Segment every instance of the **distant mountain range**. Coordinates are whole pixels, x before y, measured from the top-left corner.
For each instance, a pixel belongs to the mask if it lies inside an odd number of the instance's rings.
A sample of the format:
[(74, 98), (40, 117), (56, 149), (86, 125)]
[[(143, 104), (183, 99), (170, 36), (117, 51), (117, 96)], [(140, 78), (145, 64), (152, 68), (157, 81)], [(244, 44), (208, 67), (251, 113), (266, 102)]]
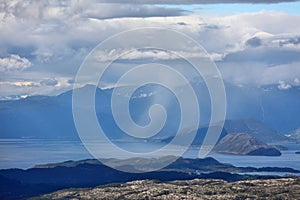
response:
[[(223, 164), (212, 158), (198, 159), (193, 159), (177, 158), (179, 159), (162, 170), (145, 173), (128, 173), (116, 170), (106, 166), (95, 160), (71, 161), (60, 163), (44, 165), (40, 165), (30, 169), (25, 170), (19, 169), (14, 169), (0, 170), (0, 199), (21, 199), (41, 194), (47, 193), (66, 188), (85, 187), (94, 187), (100, 185), (112, 183), (119, 183), (136, 180), (141, 180), (148, 179), (164, 181), (179, 180), (189, 180), (197, 178), (207, 179), (214, 178), (230, 181), (234, 181), (254, 179), (279, 178), (277, 176), (244, 175), (234, 174), (240, 172), (275, 172), (300, 173), (299, 171), (289, 168), (267, 168), (238, 167), (228, 164)], [(134, 158), (126, 160), (119, 160), (113, 159), (107, 161), (113, 163), (119, 166), (139, 168), (143, 168), (163, 162), (167, 158), (163, 157), (164, 158), (154, 159)]]
[[(244, 91), (239, 88), (228, 86), (227, 89), (228, 102), (227, 116), (234, 118), (240, 118), (235, 120), (226, 120), (219, 141), (229, 133), (246, 133), (265, 143), (287, 140), (287, 137), (267, 125), (267, 122), (276, 122), (283, 120), (279, 130), (289, 130), (293, 127), (297, 127), (300, 123), (300, 118), (295, 115), (300, 107), (300, 103), (297, 99), (300, 90), (296, 88), (286, 91), (282, 91), (275, 88), (260, 90), (260, 103), (253, 97), (246, 97), (236, 98), (237, 94), (251, 95), (257, 94), (257, 91)], [(52, 138), (79, 139), (73, 120), (72, 111), (72, 91), (68, 91), (57, 96), (33, 96), (22, 99), (10, 101), (0, 101), (0, 138)], [(180, 119), (180, 111), (178, 103), (172, 93), (164, 88), (156, 86), (150, 86), (139, 89), (135, 92), (130, 105), (132, 117), (138, 124), (146, 124), (149, 119), (147, 113), (150, 106), (155, 103), (159, 103), (164, 105), (168, 113), (168, 118), (166, 122), (165, 127), (158, 135), (149, 139), (158, 139), (163, 142), (169, 142), (173, 138), (172, 133), (176, 133)], [(100, 123), (104, 131), (110, 134), (106, 135), (111, 139), (121, 139), (130, 140), (134, 138), (125, 134), (119, 129), (114, 120), (110, 108), (110, 101), (113, 89), (104, 89), (96, 88), (96, 111)], [(201, 145), (208, 127), (204, 124), (200, 125), (193, 143), (195, 145)], [(207, 106), (210, 103), (203, 99), (201, 106), (201, 120), (205, 122), (210, 115)], [(95, 89), (94, 85), (86, 85), (85, 87), (77, 89), (87, 92)], [(265, 123), (259, 121), (263, 109)], [(288, 106), (280, 106), (282, 102), (290, 101)], [(261, 103), (269, 99), (265, 106), (261, 107)], [(243, 119), (245, 118), (254, 116), (258, 119), (251, 118)], [(198, 82), (199, 87), (203, 87)], [(272, 96), (275, 98), (268, 99)], [(260, 106), (257, 110), (258, 103)], [(168, 99), (167, 103), (164, 99)]]
[(258, 120), (252, 119), (246, 119), (244, 120), (226, 120), (224, 125), (224, 129), (229, 133), (246, 133), (261, 141), (266, 143), (280, 141), (286, 140), (287, 138), (281, 134), (280, 134), (269, 126), (262, 122)]
[[(282, 132), (286, 133), (299, 127), (300, 121), (299, 115), (300, 103), (299, 99), (300, 95), (300, 88), (292, 88), (288, 90), (280, 90), (270, 86), (270, 88), (242, 88), (226, 84), (227, 98), (227, 119), (234, 119), (232, 120), (226, 120), (222, 136), (232, 132), (241, 132), (248, 133), (260, 140), (264, 142), (271, 142), (287, 139), (277, 132)], [(74, 125), (72, 113), (72, 91), (68, 91), (57, 96), (33, 96), (17, 100), (0, 101), (0, 138), (60, 138), (79, 139)], [(138, 123), (142, 125), (147, 123), (149, 119), (147, 112), (150, 105), (154, 103), (160, 103), (165, 106), (168, 114), (168, 118), (166, 122), (166, 126), (156, 138), (166, 139), (176, 132), (180, 119), (180, 110), (176, 99), (171, 92), (164, 88), (157, 86), (145, 86), (134, 93), (134, 96), (130, 102), (130, 109), (133, 119)], [(96, 111), (103, 130), (109, 133), (108, 137), (112, 139), (132, 139), (128, 135), (124, 134), (117, 126), (111, 114), (110, 100), (112, 92), (112, 89), (103, 90), (97, 87), (96, 92)], [(210, 118), (210, 101), (199, 95), (201, 112), (201, 123), (199, 127), (198, 133), (205, 131)], [(87, 91), (95, 89), (95, 86), (88, 85), (78, 89)], [(195, 83), (199, 90), (205, 94), (205, 87), (200, 83)], [(201, 141), (202, 133), (199, 137), (196, 141)]]

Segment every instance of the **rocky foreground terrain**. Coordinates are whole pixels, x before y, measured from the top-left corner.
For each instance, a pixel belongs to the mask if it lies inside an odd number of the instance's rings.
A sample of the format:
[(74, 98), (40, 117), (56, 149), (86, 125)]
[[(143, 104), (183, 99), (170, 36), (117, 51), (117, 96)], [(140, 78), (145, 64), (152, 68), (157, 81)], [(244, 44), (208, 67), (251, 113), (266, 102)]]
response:
[(168, 199), (172, 200), (181, 199), (222, 199), (226, 200), (233, 199), (300, 199), (300, 178), (280, 178), (282, 179), (258, 180), (241, 181), (230, 183), (226, 181), (214, 179), (197, 179), (186, 181), (181, 181), (161, 182), (150, 180), (133, 181), (121, 184), (116, 184), (87, 189), (71, 189), (63, 190), (31, 199), (131, 199)]

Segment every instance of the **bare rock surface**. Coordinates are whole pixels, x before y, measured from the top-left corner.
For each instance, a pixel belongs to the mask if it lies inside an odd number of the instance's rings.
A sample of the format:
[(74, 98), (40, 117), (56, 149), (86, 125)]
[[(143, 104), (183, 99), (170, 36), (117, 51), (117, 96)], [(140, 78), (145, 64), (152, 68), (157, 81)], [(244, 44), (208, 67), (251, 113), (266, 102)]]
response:
[(76, 200), (83, 199), (126, 199), (130, 200), (139, 199), (174, 200), (181, 199), (209, 199), (213, 200), (248, 199), (300, 199), (300, 178), (280, 178), (282, 179), (258, 180), (250, 180), (231, 183), (222, 180), (212, 179), (208, 179), (204, 180), (200, 179), (196, 179), (187, 181), (182, 181), (160, 182), (149, 180), (134, 181), (121, 184), (114, 184), (88, 189), (71, 189), (63, 190), (31, 199), (72, 199)]

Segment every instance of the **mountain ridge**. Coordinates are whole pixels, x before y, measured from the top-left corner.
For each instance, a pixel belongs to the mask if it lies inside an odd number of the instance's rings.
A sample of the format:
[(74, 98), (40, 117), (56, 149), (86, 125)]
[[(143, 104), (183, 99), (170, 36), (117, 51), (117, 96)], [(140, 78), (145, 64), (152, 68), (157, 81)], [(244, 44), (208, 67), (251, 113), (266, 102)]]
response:
[[(77, 133), (73, 120), (72, 107), (72, 91), (68, 91), (56, 96), (35, 96), (13, 101), (0, 101), (0, 118), (2, 126), (0, 128), (0, 138), (71, 138), (79, 139)], [(270, 127), (258, 119), (251, 118), (254, 116), (249, 116), (247, 111), (243, 117), (236, 120), (237, 116), (232, 116), (230, 106), (232, 102), (229, 96), (228, 107), (229, 112), (225, 124), (225, 131), (223, 135), (227, 132), (237, 132), (236, 127), (241, 132), (251, 133), (258, 139), (265, 142), (273, 142), (274, 137), (276, 141), (287, 139), (272, 128), (266, 128)], [(110, 97), (113, 89), (107, 89), (103, 90), (93, 85), (86, 85), (85, 87), (77, 89), (84, 90), (92, 90), (96, 89), (96, 111), (98, 116), (101, 120), (104, 130), (110, 131), (109, 139), (119, 139), (120, 137), (129, 138), (126, 134), (121, 133), (119, 129), (116, 125), (110, 111)], [(148, 109), (151, 104), (161, 102), (161, 98), (157, 98), (158, 93), (151, 96), (143, 97), (138, 96), (144, 91), (151, 91), (152, 87), (148, 88), (144, 88), (134, 94), (139, 98), (133, 98), (131, 108), (133, 120), (142, 124), (147, 124), (148, 118)], [(166, 128), (160, 136), (160, 138), (166, 138), (170, 136), (169, 134), (177, 130), (180, 118), (180, 110), (174, 109), (178, 104), (175, 99), (170, 97), (171, 94), (167, 94), (162, 88), (155, 88), (170, 99), (167, 103), (168, 118), (166, 124)], [(206, 110), (206, 102), (204, 106), (204, 114), (201, 119), (205, 121), (209, 116)], [(199, 124), (199, 133), (201, 128), (205, 129), (204, 125)], [(277, 114), (277, 117), (281, 118), (285, 116)], [(13, 124), (19, 124), (15, 127)], [(153, 99), (158, 99), (157, 102)], [(243, 105), (240, 106), (242, 110)]]

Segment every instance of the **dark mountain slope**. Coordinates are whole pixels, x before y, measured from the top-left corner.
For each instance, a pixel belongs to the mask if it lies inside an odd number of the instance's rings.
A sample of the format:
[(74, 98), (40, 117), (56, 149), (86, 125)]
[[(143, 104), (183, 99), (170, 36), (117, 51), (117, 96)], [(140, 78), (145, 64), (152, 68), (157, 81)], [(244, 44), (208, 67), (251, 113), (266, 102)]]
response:
[[(242, 175), (229, 173), (232, 172), (259, 172), (264, 171), (273, 172), (280, 171), (278, 172), (300, 173), (299, 171), (288, 168), (255, 168), (249, 167), (245, 168), (233, 166), (229, 164), (222, 164), (212, 158), (198, 159), (189, 159), (179, 158), (178, 160), (160, 171), (156, 171), (145, 173), (128, 173), (116, 170), (100, 163), (96, 160), (72, 161), (54, 164), (42, 165), (27, 170), (15, 169), (0, 170), (0, 181), (1, 185), (0, 192), (1, 199), (18, 199), (54, 191), (59, 189), (75, 187), (93, 187), (105, 184), (148, 179), (164, 181), (179, 180), (188, 180), (196, 178), (215, 178), (230, 181), (235, 181), (248, 179), (267, 178), (273, 178), (277, 176)], [(112, 159), (110, 162), (123, 167), (143, 168), (150, 163), (161, 162), (167, 158), (161, 158), (156, 160), (150, 159), (133, 158), (126, 160), (120, 160)]]

